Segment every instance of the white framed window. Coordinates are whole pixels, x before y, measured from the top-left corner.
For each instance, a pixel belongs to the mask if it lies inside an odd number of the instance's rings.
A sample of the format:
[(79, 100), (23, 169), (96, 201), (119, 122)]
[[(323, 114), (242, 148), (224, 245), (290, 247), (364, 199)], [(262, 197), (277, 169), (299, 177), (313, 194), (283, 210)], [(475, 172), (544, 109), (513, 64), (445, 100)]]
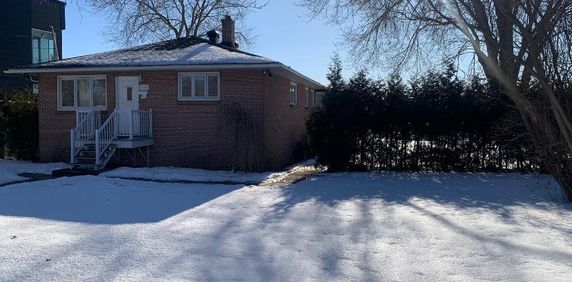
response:
[(290, 106), (298, 105), (297, 104), (297, 84), (293, 82), (291, 82), (290, 85)]
[(183, 101), (220, 100), (220, 80), (219, 73), (215, 72), (209, 72), (205, 73), (179, 73), (178, 78), (178, 99)]
[(308, 87), (305, 87), (305, 108), (308, 108), (309, 106), (310, 96), (310, 92)]
[(311, 91), (312, 105), (315, 106), (317, 105), (316, 97), (316, 93), (315, 90), (312, 89)]
[(58, 76), (58, 85), (57, 98), (58, 104), (57, 108), (61, 111), (73, 111), (79, 109), (84, 109), (95, 108), (105, 110), (107, 109), (107, 84), (105, 75), (92, 75), (90, 76)]
[(315, 102), (316, 102), (315, 106), (320, 106), (322, 102), (323, 96), (325, 93), (322, 91), (320, 91), (315, 93)]

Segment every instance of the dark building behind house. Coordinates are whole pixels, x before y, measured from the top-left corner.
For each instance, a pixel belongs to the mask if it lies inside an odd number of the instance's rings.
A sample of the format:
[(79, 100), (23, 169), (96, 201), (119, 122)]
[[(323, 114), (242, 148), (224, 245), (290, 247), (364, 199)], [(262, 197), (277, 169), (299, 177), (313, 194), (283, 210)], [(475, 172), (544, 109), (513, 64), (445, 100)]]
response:
[(3, 71), (13, 67), (52, 61), (62, 57), (62, 32), (65, 28), (65, 2), (56, 0), (1, 0), (0, 6), (0, 90), (32, 88), (33, 84), (26, 76), (18, 74), (5, 74)]

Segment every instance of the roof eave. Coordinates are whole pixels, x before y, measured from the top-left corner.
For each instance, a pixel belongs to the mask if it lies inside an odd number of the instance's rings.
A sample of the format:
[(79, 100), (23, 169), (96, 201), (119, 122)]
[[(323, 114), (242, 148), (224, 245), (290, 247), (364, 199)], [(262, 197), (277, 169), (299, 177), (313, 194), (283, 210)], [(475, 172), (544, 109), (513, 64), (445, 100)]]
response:
[(309, 85), (312, 87), (317, 90), (326, 89), (327, 87), (316, 81), (306, 76), (290, 67), (280, 63), (280, 68), (281, 68), (289, 72), (294, 75), (299, 77), (314, 85)]
[(25, 68), (17, 68), (4, 71), (4, 73), (11, 74), (38, 74), (61, 73), (74, 73), (97, 72), (108, 72), (131, 71), (180, 71), (199, 70), (232, 69), (265, 69), (280, 68), (311, 83), (313, 88), (326, 88), (325, 86), (314, 80), (283, 64), (278, 62), (271, 63), (243, 64), (220, 64), (198, 65), (174, 65), (152, 66), (95, 66), (73, 67), (47, 67)]
[(70, 67), (49, 67), (21, 68), (9, 69), (3, 72), (9, 74), (35, 74), (58, 73), (83, 72), (95, 72), (118, 71), (143, 71), (166, 70), (194, 70), (223, 69), (246, 69), (271, 68), (280, 66), (280, 63), (251, 63), (249, 64), (218, 64), (196, 65), (165, 65), (143, 66), (92, 66)]

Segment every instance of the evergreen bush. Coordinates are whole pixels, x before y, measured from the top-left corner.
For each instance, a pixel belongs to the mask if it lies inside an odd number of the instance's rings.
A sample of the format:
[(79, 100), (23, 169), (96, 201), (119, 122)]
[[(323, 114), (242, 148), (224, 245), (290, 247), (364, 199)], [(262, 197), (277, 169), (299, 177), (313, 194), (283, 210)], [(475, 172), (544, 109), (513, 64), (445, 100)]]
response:
[[(524, 130), (515, 120), (515, 112), (510, 103), (506, 101), (482, 79), (475, 77), (467, 81), (458, 79), (451, 63), (442, 71), (431, 71), (405, 84), (398, 75), (391, 76), (386, 82), (369, 79), (364, 71), (359, 72), (346, 83), (341, 77), (341, 63), (335, 58), (328, 76), (330, 87), (323, 100), (322, 106), (313, 112), (307, 124), (311, 147), (320, 164), (327, 165), (330, 170), (359, 170), (462, 171), (536, 170), (541, 167), (531, 156), (531, 146), (522, 135), (514, 134), (515, 130)], [(510, 124), (512, 133), (506, 132)]]
[(32, 160), (37, 160), (39, 147), (38, 144), (38, 122), (37, 95), (25, 90), (16, 90), (0, 94), (0, 124), (0, 145), (7, 150), (1, 156), (12, 157), (17, 159)]

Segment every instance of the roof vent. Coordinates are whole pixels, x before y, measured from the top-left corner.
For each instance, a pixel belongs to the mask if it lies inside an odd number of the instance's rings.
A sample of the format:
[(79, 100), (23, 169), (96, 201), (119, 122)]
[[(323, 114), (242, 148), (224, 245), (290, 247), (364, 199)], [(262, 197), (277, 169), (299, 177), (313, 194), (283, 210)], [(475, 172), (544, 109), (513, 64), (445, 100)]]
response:
[(217, 44), (219, 39), (220, 35), (218, 31), (214, 29), (212, 29), (206, 34), (210, 43), (215, 44)]

